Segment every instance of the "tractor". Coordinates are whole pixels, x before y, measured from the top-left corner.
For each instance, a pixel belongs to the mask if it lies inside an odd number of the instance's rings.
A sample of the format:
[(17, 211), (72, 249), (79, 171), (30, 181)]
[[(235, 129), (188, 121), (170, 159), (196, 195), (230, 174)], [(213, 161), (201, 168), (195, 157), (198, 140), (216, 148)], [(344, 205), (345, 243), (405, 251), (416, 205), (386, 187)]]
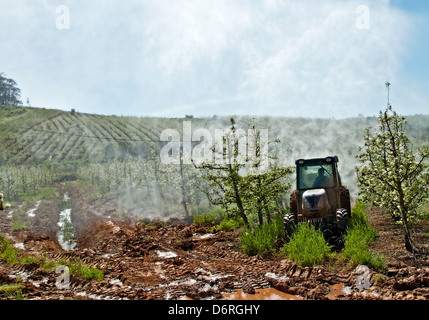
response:
[(346, 232), (348, 227), (348, 222), (351, 216), (350, 194), (348, 189), (342, 185), (340, 175), (338, 171), (338, 164), (339, 160), (337, 156), (329, 156), (324, 158), (304, 159), (295, 160), (296, 168), (296, 190), (293, 191), (290, 198), (290, 213), (285, 214), (284, 219), (284, 225), (287, 238), (290, 239), (297, 224), (307, 222), (322, 232), (325, 238), (331, 243), (335, 243), (338, 239), (342, 239)]

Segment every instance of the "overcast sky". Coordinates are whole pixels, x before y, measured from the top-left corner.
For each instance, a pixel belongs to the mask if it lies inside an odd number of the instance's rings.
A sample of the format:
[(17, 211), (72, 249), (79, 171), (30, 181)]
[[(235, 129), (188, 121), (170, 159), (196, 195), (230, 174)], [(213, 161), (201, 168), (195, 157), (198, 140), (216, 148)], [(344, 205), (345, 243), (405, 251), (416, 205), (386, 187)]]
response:
[(391, 82), (391, 104), (401, 115), (429, 113), (429, 38), (429, 0), (373, 0), (369, 1), (317, 0), (32, 0), (0, 0), (0, 71), (17, 82), (22, 91), (22, 100), (26, 106), (28, 97), (32, 106), (68, 110), (72, 108), (86, 113), (169, 117), (227, 115), (231, 114), (345, 118), (359, 115), (373, 116), (386, 106), (387, 93), (385, 82)]

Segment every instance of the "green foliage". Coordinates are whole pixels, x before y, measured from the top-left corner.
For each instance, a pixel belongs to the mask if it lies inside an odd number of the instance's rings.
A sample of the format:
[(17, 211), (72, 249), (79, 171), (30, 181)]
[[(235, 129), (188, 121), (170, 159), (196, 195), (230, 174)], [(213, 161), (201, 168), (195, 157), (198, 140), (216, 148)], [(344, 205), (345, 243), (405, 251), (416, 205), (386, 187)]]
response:
[(18, 264), (22, 264), (45, 261), (42, 257), (24, 256), (20, 256), (19, 251), (18, 249), (14, 247), (10, 241), (2, 234), (0, 234), (0, 260), (2, 260), (6, 263), (12, 265)]
[(410, 140), (405, 133), (405, 118), (400, 116), (389, 107), (379, 115), (379, 131), (372, 133), (367, 129), (365, 135), (365, 144), (358, 156), (360, 163), (356, 168), (362, 200), (387, 209), (393, 217), (402, 223), (406, 240), (405, 245), (409, 251), (413, 251), (409, 228), (409, 222), (418, 218), (417, 209), (423, 201), (429, 197), (429, 166), (426, 162), (429, 158), (429, 149), (427, 145), (416, 152)]
[(282, 240), (284, 236), (283, 218), (282, 215), (278, 215), (274, 221), (256, 227), (255, 230), (246, 230), (241, 233), (241, 250), (246, 254), (250, 256), (259, 255), (265, 255), (274, 253), (276, 249), (278, 242)]
[(24, 165), (14, 166), (8, 165), (6, 166), (0, 166), (0, 188), (5, 194), (9, 200), (14, 201), (18, 200), (30, 202), (34, 202), (38, 200), (43, 199), (55, 193), (55, 188), (52, 188), (52, 184), (57, 181), (55, 171), (51, 167), (40, 165), (41, 166), (29, 165)]
[(14, 220), (12, 226), (12, 231), (20, 230), (24, 229), (28, 227), (27, 222), (20, 220)]
[(226, 215), (225, 210), (222, 208), (218, 206), (219, 207), (214, 207), (214, 208), (203, 213), (197, 213), (193, 215), (193, 223), (196, 225), (215, 225), (221, 223)]
[(429, 199), (425, 200), (427, 201), (424, 201), (417, 210), (417, 214), (420, 219), (427, 221), (429, 221)]
[(365, 240), (368, 244), (373, 241), (373, 240), (378, 234), (376, 230), (368, 223), (366, 214), (366, 210), (367, 204), (359, 200), (358, 200), (355, 205), (352, 209), (352, 213), (351, 218), (349, 221), (349, 231), (351, 230), (358, 229), (363, 231), (365, 235)]
[(15, 283), (11, 284), (6, 284), (0, 285), (0, 299), (19, 300), (24, 300), (25, 295), (24, 297), (23, 291), (26, 287), (21, 283)]
[[(121, 210), (129, 211), (138, 207), (153, 214), (152, 207), (166, 215), (179, 210), (185, 206), (208, 206), (206, 195), (202, 190), (215, 197), (217, 192), (199, 177), (200, 172), (191, 165), (163, 165), (160, 161), (160, 132), (167, 128), (183, 130), (183, 119), (105, 116), (70, 112), (40, 108), (8, 106), (0, 108), (0, 190), (6, 195), (9, 201), (18, 201), (31, 195), (38, 196), (38, 190), (51, 186), (57, 182), (81, 179), (102, 195), (117, 199)], [(347, 184), (355, 185), (355, 171), (347, 169), (355, 165), (356, 148), (363, 140), (361, 133), (365, 127), (376, 123), (375, 119), (363, 117), (343, 120), (270, 117), (236, 117), (237, 123), (236, 127), (249, 128), (256, 123), (258, 128), (268, 128), (270, 137), (279, 137), (282, 141), (274, 143), (269, 142), (270, 168), (274, 167), (272, 155), (282, 156), (275, 162), (279, 168), (292, 164), (297, 155), (307, 153), (309, 149), (314, 153), (326, 152), (326, 144), (315, 142), (307, 137), (317, 136), (321, 132), (332, 133), (332, 137), (326, 136), (327, 141), (333, 140), (345, 169), (342, 178)], [(272, 177), (259, 175), (243, 181), (243, 196), (247, 206), (243, 207), (246, 215), (255, 215), (260, 223), (268, 219), (270, 214), (279, 210), (275, 189), (289, 185), (288, 177), (279, 178), (281, 184), (271, 183)], [(427, 143), (429, 116), (407, 116), (408, 121), (407, 132), (420, 144)], [(213, 128), (228, 128), (230, 119), (224, 117), (192, 119), (192, 128), (208, 128), (213, 134)], [(231, 204), (230, 213), (238, 212), (238, 207)], [(334, 128), (343, 128), (340, 135)], [(247, 186), (251, 192), (245, 192)], [(295, 138), (290, 139), (291, 132)]]
[(18, 207), (17, 209), (13, 211), (12, 216), (12, 222), (13, 220), (12, 229), (13, 231), (23, 229), (27, 227), (28, 227), (28, 219), (27, 215), (23, 209), (21, 208), (23, 207)]
[(63, 235), (63, 241), (70, 244), (73, 240), (74, 234), (74, 227), (72, 222), (65, 218), (63, 218), (61, 222), (62, 223), (62, 227), (61, 231)]
[(226, 218), (222, 220), (218, 226), (218, 227), (221, 231), (225, 231), (225, 232), (237, 229), (243, 226), (243, 225), (242, 221), (235, 218), (230, 218), (226, 217)]
[(103, 280), (104, 276), (104, 274), (103, 270), (96, 268), (91, 268), (86, 266), (82, 266), (78, 272), (80, 274), (85, 278), (88, 280), (92, 280), (99, 281)]
[(10, 241), (2, 234), (0, 234), (0, 260), (2, 260), (9, 264), (13, 265), (18, 263), (19, 261), (19, 253), (18, 249), (14, 248)]
[(57, 266), (62, 265), (68, 266), (71, 274), (77, 274), (89, 280), (93, 280), (100, 281), (104, 278), (104, 272), (97, 268), (93, 268), (86, 265), (78, 258), (74, 259), (61, 259), (58, 261), (48, 260), (44, 257), (38, 257), (24, 256), (20, 257), (18, 249), (14, 248), (10, 241), (2, 234), (0, 234), (0, 260), (10, 265), (31, 263), (35, 262), (40, 263), (41, 268), (45, 270), (54, 270)]
[[(352, 210), (352, 217), (349, 223), (348, 233), (345, 237), (345, 246), (341, 253), (338, 254), (339, 259), (347, 262), (352, 266), (356, 266), (360, 264), (370, 265), (379, 270), (385, 269), (383, 257), (370, 251), (368, 247), (377, 235), (377, 231), (368, 224), (365, 210), (367, 205), (359, 200)], [(289, 242), (283, 245), (280, 249), (280, 253), (302, 266), (313, 266), (319, 264), (327, 259), (331, 257), (331, 248), (324, 238), (321, 232), (313, 226), (306, 223), (302, 223), (298, 225)], [(277, 249), (278, 245), (283, 240), (284, 232), (282, 215), (278, 215), (274, 222), (268, 223), (253, 230), (248, 230), (241, 233), (241, 250), (248, 255), (261, 255), (274, 253)]]
[(379, 270), (384, 269), (385, 265), (382, 255), (371, 252), (368, 247), (370, 243), (372, 243), (374, 239), (378, 234), (374, 228), (370, 226), (367, 220), (365, 212), (366, 205), (364, 202), (358, 201), (352, 211), (352, 217), (349, 223), (349, 228), (345, 238), (345, 245), (342, 254), (344, 259), (348, 261), (354, 268), (358, 265), (370, 265)]
[(415, 210), (423, 200), (429, 196), (429, 168), (425, 160), (429, 158), (429, 148), (426, 146), (416, 153), (411, 142), (405, 133), (405, 118), (398, 115), (389, 107), (384, 113), (380, 112), (379, 121), (379, 131), (372, 134), (368, 128), (366, 131), (363, 151), (358, 157), (361, 165), (356, 167), (362, 197), (364, 201), (370, 202), (379, 206), (389, 209), (393, 216), (398, 219), (406, 218), (410, 219), (415, 217)]
[(87, 279), (88, 280), (94, 280), (99, 281), (103, 280), (104, 276), (104, 272), (101, 270), (97, 268), (93, 268), (86, 265), (78, 258), (74, 258), (76, 259), (61, 259), (58, 263), (57, 265), (65, 265), (69, 268), (70, 274), (76, 274), (81, 276)]
[[(40, 200), (45, 200), (51, 197), (52, 196), (56, 195), (57, 188), (56, 187), (48, 186), (49, 185), (44, 186), (40, 185), (35, 188), (35, 192), (31, 191), (28, 191), (24, 193), (20, 193), (18, 197), (19, 200), (22, 201), (25, 206), (30, 206)], [(54, 181), (49, 182), (49, 184), (55, 183), (54, 182)]]
[(17, 83), (12, 79), (6, 78), (6, 76), (2, 71), (0, 74), (0, 106), (15, 105), (22, 105), (22, 101), (20, 100), (21, 94), (21, 90), (17, 87)]
[(315, 227), (306, 223), (302, 223), (298, 225), (296, 230), (289, 242), (284, 245), (280, 252), (301, 266), (313, 266), (319, 264), (326, 258), (327, 258), (330, 252), (330, 247), (326, 242), (321, 232), (315, 229)]
[(234, 217), (228, 216), (223, 208), (219, 206), (216, 206), (211, 209), (207, 211), (200, 213), (195, 213), (192, 215), (193, 223), (196, 225), (210, 225), (214, 229), (225, 231), (230, 231), (242, 227), (243, 225), (242, 221)]
[[(276, 202), (291, 186), (287, 178), (292, 173), (292, 169), (278, 166), (275, 162), (270, 162), (269, 152), (261, 152), (268, 149), (268, 141), (264, 141), (253, 125), (249, 129), (247, 135), (243, 129), (237, 128), (235, 120), (231, 118), (229, 131), (222, 139), (222, 150), (218, 144), (211, 149), (216, 155), (216, 163), (206, 162), (195, 164), (202, 172), (203, 177), (210, 187), (204, 191), (212, 204), (220, 205), (232, 216), (242, 219), (245, 226), (250, 229), (248, 216), (257, 212), (260, 226), (263, 226), (263, 214), (267, 217), (268, 222), (271, 218), (270, 213), (275, 210), (280, 211)], [(250, 155), (248, 150), (255, 150), (254, 154)], [(247, 145), (242, 145), (245, 140)]]
[(349, 261), (352, 266), (363, 265), (370, 265), (378, 269), (384, 269), (384, 261), (382, 255), (371, 252), (368, 248), (368, 246), (372, 241), (372, 237), (365, 228), (357, 227), (349, 230), (345, 238), (345, 246), (343, 251), (343, 255), (345, 259)]

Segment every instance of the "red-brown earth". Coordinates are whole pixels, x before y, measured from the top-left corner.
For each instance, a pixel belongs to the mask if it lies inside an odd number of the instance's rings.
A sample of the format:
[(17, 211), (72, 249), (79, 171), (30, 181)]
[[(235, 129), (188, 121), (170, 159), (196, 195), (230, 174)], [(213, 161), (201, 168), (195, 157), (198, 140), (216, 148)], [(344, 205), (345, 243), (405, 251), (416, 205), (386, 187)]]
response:
[[(365, 300), (383, 299), (394, 300), (429, 298), (429, 263), (426, 257), (416, 258), (404, 249), (401, 227), (380, 209), (367, 208), (368, 220), (380, 234), (370, 248), (386, 257), (387, 269), (382, 273), (369, 268), (369, 288), (361, 289), (357, 285), (358, 278), (363, 276), (354, 269), (337, 261), (314, 267), (302, 267), (280, 255), (248, 257), (240, 251), (240, 231), (223, 232), (219, 231), (209, 232), (207, 227), (181, 223), (143, 223), (134, 217), (122, 218), (116, 213), (114, 204), (101, 197), (85, 192), (73, 182), (59, 187), (59, 192), (67, 192), (72, 202), (71, 214), (75, 231), (76, 247), (72, 250), (63, 249), (57, 239), (59, 211), (58, 201), (44, 200), (35, 211), (30, 227), (12, 232), (11, 208), (0, 214), (0, 229), (18, 249), (21, 256), (45, 257), (45, 261), (78, 258), (86, 265), (103, 270), (104, 278), (100, 281), (87, 279), (75, 274), (71, 275), (69, 289), (57, 287), (56, 281), (59, 276), (54, 270), (44, 268), (39, 262), (10, 265), (0, 260), (0, 286), (20, 282), (23, 286), (22, 292), (25, 299), (37, 300), (42, 299), (127, 299), (156, 300), (189, 299), (314, 299)], [(417, 227), (419, 241), (427, 243), (428, 224)], [(2, 299), (9, 298), (3, 294)]]

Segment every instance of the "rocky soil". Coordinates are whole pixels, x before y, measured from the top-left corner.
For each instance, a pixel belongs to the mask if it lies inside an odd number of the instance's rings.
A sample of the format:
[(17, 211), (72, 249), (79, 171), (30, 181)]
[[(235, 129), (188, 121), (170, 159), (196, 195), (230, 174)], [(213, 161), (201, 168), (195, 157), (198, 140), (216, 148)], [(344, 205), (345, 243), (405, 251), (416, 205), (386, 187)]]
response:
[[(209, 232), (208, 228), (177, 222), (169, 225), (158, 223), (142, 223), (133, 217), (124, 219), (115, 214), (114, 205), (99, 197), (90, 195), (73, 183), (61, 186), (60, 193), (65, 191), (72, 200), (71, 217), (74, 225), (76, 245), (73, 250), (65, 250), (59, 243), (57, 237), (60, 207), (53, 202), (43, 201), (34, 213), (33, 223), (27, 228), (12, 232), (12, 216), (6, 211), (0, 214), (0, 229), (19, 250), (20, 255), (43, 257), (47, 260), (79, 259), (86, 265), (103, 270), (105, 276), (101, 281), (89, 280), (74, 274), (70, 275), (70, 284), (67, 289), (57, 285), (58, 274), (52, 269), (43, 268), (41, 263), (25, 263), (13, 265), (0, 261), (0, 286), (20, 282), (23, 286), (23, 298), (32, 300), (61, 299), (115, 300), (119, 299), (160, 300), (183, 299), (251, 299), (260, 293), (261, 299), (305, 299), (378, 300), (429, 299), (429, 261), (424, 257), (416, 259), (404, 249), (400, 227), (378, 210), (374, 209), (367, 210), (371, 222), (380, 234), (371, 248), (383, 254), (388, 262), (387, 270), (382, 273), (367, 269), (369, 285), (364, 288), (358, 284), (364, 275), (357, 269), (338, 264), (303, 268), (281, 256), (261, 257), (249, 257), (240, 252), (239, 231), (223, 232)], [(422, 226), (421, 241), (426, 241), (428, 226)]]

